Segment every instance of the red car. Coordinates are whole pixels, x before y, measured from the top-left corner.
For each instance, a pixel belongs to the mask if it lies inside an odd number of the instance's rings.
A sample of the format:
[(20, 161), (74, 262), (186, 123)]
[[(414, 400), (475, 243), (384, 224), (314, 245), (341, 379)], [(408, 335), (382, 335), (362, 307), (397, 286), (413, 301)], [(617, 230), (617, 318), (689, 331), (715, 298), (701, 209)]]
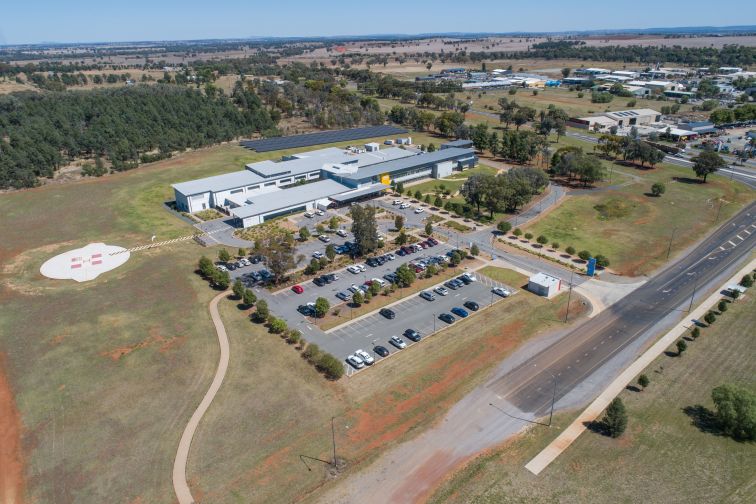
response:
[(293, 291), (298, 294), (302, 294), (304, 291), (303, 287), (300, 285), (294, 285), (292, 288)]

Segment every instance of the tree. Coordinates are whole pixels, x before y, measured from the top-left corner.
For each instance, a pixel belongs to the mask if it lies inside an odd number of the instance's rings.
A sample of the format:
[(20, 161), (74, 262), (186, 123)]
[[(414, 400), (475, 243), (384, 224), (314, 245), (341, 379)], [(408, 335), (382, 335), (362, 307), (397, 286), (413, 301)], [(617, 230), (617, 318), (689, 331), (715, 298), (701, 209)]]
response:
[(288, 334), (286, 340), (289, 344), (296, 344), (300, 342), (302, 337), (302, 333), (298, 330), (292, 330), (288, 332)]
[(299, 236), (301, 241), (305, 241), (309, 239), (311, 235), (309, 229), (305, 226), (303, 226), (303, 227), (299, 229)]
[(256, 296), (252, 290), (250, 289), (245, 289), (244, 293), (242, 295), (242, 302), (244, 306), (249, 307), (253, 305), (256, 301)]
[(722, 300), (718, 303), (717, 307), (720, 314), (726, 312), (728, 308), (728, 304), (726, 301)]
[(325, 249), (325, 256), (331, 261), (335, 260), (336, 255), (335, 246), (332, 244), (328, 244)]
[(241, 258), (242, 256), (243, 258), (246, 254), (246, 249), (240, 247), (237, 252), (237, 257)]
[(462, 257), (459, 251), (455, 250), (454, 250), (451, 255), (449, 264), (452, 266), (456, 266), (460, 264), (462, 260)]
[(732, 110), (728, 109), (718, 109), (711, 112), (709, 119), (715, 124), (719, 125), (734, 122), (734, 115)]
[(530, 240), (532, 239), (534, 235), (532, 233), (528, 232), (527, 231), (524, 235), (524, 237), (526, 240)]
[(561, 70), (562, 77), (565, 78), (569, 77), (571, 70), (571, 69), (566, 67)]
[(699, 327), (694, 327), (691, 331), (691, 336), (693, 339), (697, 339), (700, 335), (700, 331)]
[(548, 243), (548, 239), (546, 236), (542, 235), (540, 235), (539, 237), (538, 235), (536, 242), (543, 246), (547, 244)]
[(395, 189), (397, 193), (402, 194), (404, 193), (404, 187), (403, 182), (398, 182), (397, 184), (396, 182), (396, 187)]
[(256, 305), (256, 308), (254, 316), (255, 321), (261, 323), (266, 321), (270, 315), (270, 313), (267, 302), (263, 299), (258, 301)]
[(323, 297), (318, 297), (315, 302), (315, 314), (317, 318), (321, 318), (325, 316), (330, 308), (330, 305), (327, 299)]
[(658, 197), (665, 193), (666, 189), (665, 185), (661, 182), (657, 182), (653, 184), (651, 188), (651, 192), (653, 196)]
[(220, 261), (225, 262), (223, 263), (230, 261), (231, 258), (229, 252), (224, 248), (222, 248), (218, 253), (218, 257)]
[(628, 418), (625, 406), (620, 398), (616, 397), (611, 402), (607, 408), (602, 421), (603, 426), (611, 438), (616, 438), (622, 435), (626, 429)]
[(312, 343), (307, 345), (306, 349), (302, 353), (303, 356), (308, 362), (313, 363), (317, 362), (320, 358), (322, 354), (320, 349), (317, 344)]
[(414, 199), (419, 200), (422, 198), (422, 193), (418, 190), (417, 189), (414, 193)]
[(479, 248), (477, 244), (473, 243), (473, 244), (470, 249), (470, 255), (474, 257), (478, 256), (480, 252)]
[(751, 275), (745, 274), (740, 281), (740, 285), (744, 287), (749, 288), (753, 286), (753, 278)]
[(572, 246), (568, 246), (565, 250), (565, 252), (569, 255), (574, 255), (576, 251), (576, 249)]
[(610, 263), (609, 259), (605, 256), (600, 254), (597, 254), (594, 258), (596, 262), (596, 266), (601, 268), (605, 268), (609, 267)]
[(433, 233), (433, 226), (431, 221), (429, 220), (428, 220), (425, 225), (424, 231), (425, 231), (426, 236), (430, 237)]
[(709, 325), (712, 325), (716, 320), (716, 316), (713, 312), (709, 311), (704, 317), (704, 321)]
[(716, 418), (722, 431), (737, 440), (756, 441), (756, 394), (747, 388), (732, 384), (724, 384), (712, 389), (712, 398), (716, 411)]
[(518, 237), (522, 236), (523, 233), (521, 229), (519, 227), (514, 229), (513, 234), (514, 236)]
[(230, 274), (226, 271), (222, 271), (215, 269), (212, 274), (211, 279), (212, 284), (217, 288), (221, 290), (226, 290), (230, 285)]
[(240, 278), (237, 278), (234, 283), (232, 289), (233, 293), (237, 299), (242, 299), (245, 289), (245, 288)]
[(352, 296), (352, 304), (355, 306), (360, 306), (363, 302), (364, 298), (363, 294), (361, 290), (357, 290)]
[(370, 293), (373, 297), (378, 295), (380, 292), (381, 287), (379, 283), (374, 281), (369, 285), (368, 293)]
[(269, 329), (271, 333), (276, 334), (280, 334), (284, 333), (287, 329), (287, 325), (284, 319), (279, 318), (271, 317), (269, 324)]
[(684, 339), (681, 339), (676, 342), (677, 353), (680, 357), (687, 348), (687, 344)]
[(404, 229), (401, 229), (395, 240), (394, 239), (395, 244), (401, 246), (406, 244), (408, 240), (408, 238)]
[(500, 221), (497, 225), (497, 229), (500, 233), (505, 234), (509, 232), (512, 228), (512, 224), (510, 222), (506, 221)]
[(377, 225), (375, 215), (375, 207), (367, 206), (355, 205), (351, 207), (351, 216), (353, 221), (351, 229), (357, 249), (357, 255), (364, 255), (373, 251), (379, 247)]
[(638, 385), (643, 389), (644, 389), (650, 384), (650, 380), (646, 374), (641, 374), (638, 379)]
[(207, 279), (211, 278), (213, 273), (216, 269), (214, 265), (210, 259), (203, 255), (199, 260), (198, 264), (198, 268), (200, 273), (203, 277)]
[(409, 268), (407, 264), (403, 264), (397, 268), (395, 272), (396, 276), (396, 283), (401, 287), (407, 287), (411, 286), (416, 279), (416, 275), (415, 271)]
[(582, 250), (577, 254), (580, 259), (584, 261), (588, 261), (591, 257), (591, 253), (589, 251), (585, 250)]
[(328, 379), (337, 380), (343, 376), (344, 372), (344, 366), (340, 360), (328, 353), (323, 353), (317, 361), (316, 368), (325, 374)]
[(426, 194), (423, 200), (424, 203), (429, 204), (431, 203), (430, 194)]
[(554, 250), (558, 250), (560, 246), (560, 243), (555, 241), (556, 242), (552, 242), (552, 245), (551, 245)]
[(396, 230), (400, 230), (404, 228), (405, 218), (401, 215), (397, 215), (394, 220), (394, 226)]
[(717, 171), (727, 165), (726, 161), (717, 153), (712, 151), (706, 151), (693, 158), (694, 163), (693, 168), (698, 178), (702, 178), (705, 184), (708, 175)]
[(329, 220), (328, 226), (331, 231), (335, 231), (338, 229), (339, 225), (339, 218), (336, 216), (332, 216)]
[(441, 208), (443, 204), (443, 201), (440, 196), (436, 196), (433, 203), (433, 206), (437, 208)]
[(274, 276), (274, 282), (279, 283), (285, 279), (287, 272), (295, 268), (298, 262), (305, 257), (297, 258), (293, 235), (290, 232), (285, 234), (269, 236), (262, 241), (262, 247), (261, 254), (265, 256), (266, 260), (266, 264), (268, 268)]

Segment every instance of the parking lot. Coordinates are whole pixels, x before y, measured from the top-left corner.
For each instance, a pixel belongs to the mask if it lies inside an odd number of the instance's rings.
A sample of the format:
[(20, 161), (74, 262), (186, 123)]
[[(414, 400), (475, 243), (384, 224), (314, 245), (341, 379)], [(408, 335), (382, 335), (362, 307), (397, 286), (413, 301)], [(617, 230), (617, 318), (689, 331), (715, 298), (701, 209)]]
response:
[(377, 312), (331, 330), (326, 333), (328, 339), (327, 346), (330, 352), (343, 359), (358, 349), (364, 350), (377, 360), (382, 359), (373, 350), (376, 345), (385, 346), (392, 354), (401, 351), (389, 342), (392, 336), (399, 336), (408, 347), (416, 343), (401, 335), (408, 329), (415, 329), (424, 338), (451, 325), (458, 323), (463, 319), (454, 314), (455, 321), (450, 325), (438, 318), (441, 313), (450, 313), (453, 307), (462, 307), (469, 313), (468, 318), (477, 316), (475, 312), (463, 306), (466, 301), (476, 301), (482, 310), (504, 298), (492, 293), (493, 287), (504, 287), (515, 295), (517, 291), (511, 286), (507, 286), (475, 272), (477, 281), (454, 290), (449, 289), (449, 294), (445, 296), (435, 294), (435, 301), (427, 301), (416, 294), (389, 307), (396, 313), (395, 319), (389, 319)]

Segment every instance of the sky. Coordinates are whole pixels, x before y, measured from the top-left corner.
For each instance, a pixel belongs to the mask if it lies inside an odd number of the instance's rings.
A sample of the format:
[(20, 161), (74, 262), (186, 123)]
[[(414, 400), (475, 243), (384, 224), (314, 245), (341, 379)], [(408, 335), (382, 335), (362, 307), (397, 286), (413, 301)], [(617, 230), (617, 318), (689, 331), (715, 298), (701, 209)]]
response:
[(637, 0), (622, 3), (579, 0), (541, 0), (537, 1), (505, 0), (389, 0), (367, 2), (338, 0), (149, 0), (114, 1), (110, 0), (7, 0), (0, 11), (0, 44), (19, 44), (49, 42), (103, 42), (224, 38), (241, 38), (253, 36), (329, 36), (375, 34), (410, 34), (436, 32), (474, 32), (555, 31), (690, 26), (718, 26), (756, 24), (756, 18), (750, 18), (747, 13), (753, 13), (752, 4), (745, 0), (727, 0), (725, 8), (718, 8), (711, 1), (687, 0), (683, 3), (654, 0)]

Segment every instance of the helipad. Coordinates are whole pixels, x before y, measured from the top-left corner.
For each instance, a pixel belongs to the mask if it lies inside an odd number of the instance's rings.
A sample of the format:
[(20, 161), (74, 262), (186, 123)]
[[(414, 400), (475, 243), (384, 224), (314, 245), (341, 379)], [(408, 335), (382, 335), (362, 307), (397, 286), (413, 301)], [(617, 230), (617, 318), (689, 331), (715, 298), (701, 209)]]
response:
[(91, 243), (82, 248), (71, 250), (58, 255), (46, 261), (40, 268), (41, 274), (49, 278), (58, 279), (72, 279), (78, 282), (88, 281), (97, 278), (100, 274), (114, 269), (125, 263), (130, 258), (130, 252), (122, 247), (97, 243)]

